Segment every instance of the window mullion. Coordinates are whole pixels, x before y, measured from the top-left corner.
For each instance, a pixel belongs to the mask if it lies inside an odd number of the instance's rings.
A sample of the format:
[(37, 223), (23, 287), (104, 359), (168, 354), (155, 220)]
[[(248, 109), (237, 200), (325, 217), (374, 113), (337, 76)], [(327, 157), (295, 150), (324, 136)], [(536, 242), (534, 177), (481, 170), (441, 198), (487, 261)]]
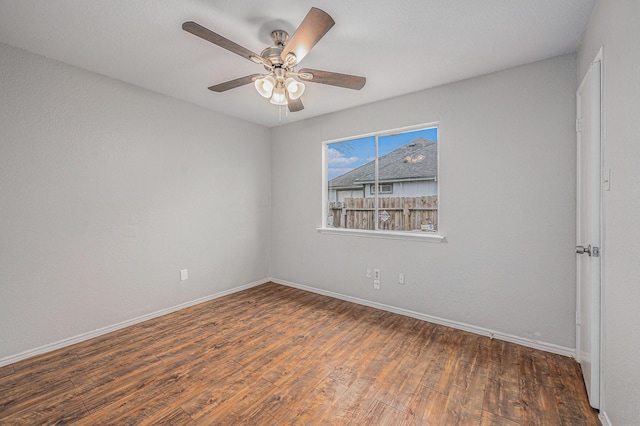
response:
[(373, 217), (374, 223), (374, 230), (379, 230), (378, 222), (379, 214), (378, 201), (379, 185), (378, 181), (379, 177), (378, 172), (378, 164), (379, 166), (378, 157), (378, 140), (379, 136), (375, 134), (375, 151), (374, 174), (374, 219)]

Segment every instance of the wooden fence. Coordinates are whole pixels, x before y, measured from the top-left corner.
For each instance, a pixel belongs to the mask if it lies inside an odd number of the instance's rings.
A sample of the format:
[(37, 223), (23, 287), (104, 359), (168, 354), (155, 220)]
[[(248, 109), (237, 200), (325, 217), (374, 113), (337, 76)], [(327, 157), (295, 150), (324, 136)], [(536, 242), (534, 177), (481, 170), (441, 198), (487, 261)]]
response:
[[(378, 229), (383, 230), (414, 231), (437, 231), (438, 225), (437, 196), (410, 197), (379, 198), (378, 219)], [(328, 225), (337, 228), (375, 230), (374, 214), (375, 215), (374, 198), (347, 198), (342, 202), (329, 202)]]

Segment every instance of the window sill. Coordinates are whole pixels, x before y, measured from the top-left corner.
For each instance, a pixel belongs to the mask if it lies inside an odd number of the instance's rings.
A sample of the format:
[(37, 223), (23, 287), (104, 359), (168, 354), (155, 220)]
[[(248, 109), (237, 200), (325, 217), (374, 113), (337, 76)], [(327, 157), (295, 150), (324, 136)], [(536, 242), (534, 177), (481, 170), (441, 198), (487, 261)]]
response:
[(371, 238), (375, 238), (401, 240), (407, 240), (429, 242), (439, 243), (446, 242), (445, 236), (433, 233), (415, 232), (387, 231), (377, 231), (337, 228), (316, 228), (319, 233), (335, 235), (344, 235)]

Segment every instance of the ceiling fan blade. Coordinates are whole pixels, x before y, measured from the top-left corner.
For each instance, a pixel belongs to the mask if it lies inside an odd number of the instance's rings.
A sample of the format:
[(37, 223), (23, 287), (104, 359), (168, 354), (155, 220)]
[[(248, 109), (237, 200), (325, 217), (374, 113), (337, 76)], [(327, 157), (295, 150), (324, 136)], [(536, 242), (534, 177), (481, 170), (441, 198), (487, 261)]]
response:
[(299, 63), (309, 52), (315, 45), (328, 31), (335, 23), (332, 17), (320, 9), (312, 7), (281, 53), (281, 57), (283, 61), (288, 62), (287, 55), (292, 52), (295, 56), (295, 60), (292, 64)]
[(192, 21), (182, 23), (182, 29), (201, 38), (227, 50), (259, 64), (272, 65), (259, 55), (216, 33)]
[[(366, 78), (364, 77), (325, 71), (310, 69), (303, 69), (297, 72), (301, 80), (310, 82), (323, 84), (358, 90), (362, 89), (366, 82)], [(309, 74), (313, 78), (309, 78), (305, 74)]]
[(287, 92), (287, 96), (288, 108), (290, 112), (297, 112), (303, 110), (304, 108), (301, 98), (293, 99), (291, 99)]
[(222, 83), (209, 87), (209, 90), (216, 92), (224, 92), (228, 90), (236, 88), (244, 85), (252, 83), (258, 78), (263, 76), (260, 74), (254, 74), (239, 78)]

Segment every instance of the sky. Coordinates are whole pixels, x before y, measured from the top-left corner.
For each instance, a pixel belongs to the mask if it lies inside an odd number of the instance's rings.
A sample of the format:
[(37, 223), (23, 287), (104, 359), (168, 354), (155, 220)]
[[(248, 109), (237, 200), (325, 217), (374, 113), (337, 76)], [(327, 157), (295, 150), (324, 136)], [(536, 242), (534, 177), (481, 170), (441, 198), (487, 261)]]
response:
[[(336, 143), (328, 144), (327, 149), (328, 171), (328, 180), (335, 178), (375, 159), (375, 137), (369, 137), (350, 140)], [(382, 156), (394, 150), (399, 147), (411, 142), (420, 137), (424, 138), (431, 141), (437, 141), (437, 128), (429, 128), (429, 129), (407, 132), (396, 135), (382, 136), (378, 138), (378, 155)]]

